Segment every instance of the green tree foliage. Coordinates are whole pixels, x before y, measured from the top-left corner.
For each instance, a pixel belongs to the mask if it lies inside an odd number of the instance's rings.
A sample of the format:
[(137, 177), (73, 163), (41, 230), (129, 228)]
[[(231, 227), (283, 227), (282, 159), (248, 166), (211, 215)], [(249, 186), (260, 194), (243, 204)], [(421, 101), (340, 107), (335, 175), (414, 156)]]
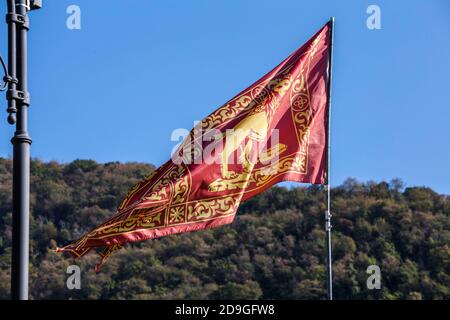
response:
[[(78, 260), (52, 252), (54, 246), (68, 243), (112, 215), (116, 207), (129, 188), (153, 170), (152, 166), (135, 163), (112, 163), (100, 164), (90, 160), (77, 160), (67, 164), (32, 160), (31, 199), (30, 294), (32, 299), (324, 299), (326, 295), (325, 233), (324, 229), (325, 191), (319, 186), (291, 188), (275, 187), (241, 205), (235, 221), (229, 226), (186, 234), (171, 236), (130, 245), (114, 254), (98, 275), (93, 270), (99, 256), (92, 254)], [(350, 179), (332, 190), (334, 274), (335, 296), (339, 299), (450, 299), (450, 198), (425, 187), (410, 187), (405, 189), (402, 181), (360, 183), (354, 179)], [(11, 160), (0, 158), (0, 298), (9, 299), (11, 248)], [(72, 263), (81, 267), (81, 290), (66, 289), (66, 269)], [(365, 272), (370, 265), (378, 265), (381, 269), (381, 290), (369, 290), (365, 284), (369, 275)]]

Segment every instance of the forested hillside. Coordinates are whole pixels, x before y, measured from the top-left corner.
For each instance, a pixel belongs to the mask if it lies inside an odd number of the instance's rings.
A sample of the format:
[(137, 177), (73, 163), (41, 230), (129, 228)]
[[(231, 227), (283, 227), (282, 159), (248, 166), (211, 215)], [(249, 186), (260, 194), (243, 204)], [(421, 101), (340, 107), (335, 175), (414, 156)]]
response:
[[(290, 189), (275, 187), (242, 205), (233, 224), (216, 229), (166, 237), (128, 246), (113, 255), (98, 275), (93, 270), (99, 256), (92, 254), (78, 260), (52, 252), (54, 246), (66, 244), (109, 217), (130, 186), (150, 173), (154, 167), (144, 164), (97, 163), (89, 160), (79, 160), (66, 164), (33, 160), (32, 164), (31, 203), (30, 296), (34, 299), (291, 299), (324, 299), (326, 295), (325, 236), (323, 225), (325, 205), (324, 190), (320, 187), (296, 188)], [(450, 198), (425, 187), (404, 187), (399, 180), (377, 183), (362, 183), (350, 179), (332, 191), (335, 296), (339, 299), (450, 299)], [(11, 236), (11, 160), (0, 158), (0, 298), (9, 299)], [(77, 263), (82, 269), (81, 290), (67, 290), (66, 285), (66, 267)], [(366, 267), (376, 264), (381, 268), (381, 290), (368, 290)]]

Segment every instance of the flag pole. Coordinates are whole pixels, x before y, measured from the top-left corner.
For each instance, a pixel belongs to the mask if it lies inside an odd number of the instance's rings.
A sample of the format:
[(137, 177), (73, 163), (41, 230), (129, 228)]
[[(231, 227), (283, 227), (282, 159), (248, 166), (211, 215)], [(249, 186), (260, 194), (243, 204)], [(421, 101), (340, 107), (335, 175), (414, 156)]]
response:
[(327, 294), (329, 300), (333, 300), (333, 282), (332, 259), (332, 250), (331, 231), (332, 227), (331, 222), (331, 186), (330, 163), (331, 158), (330, 153), (331, 149), (330, 145), (331, 113), (331, 96), (332, 74), (332, 66), (334, 27), (334, 17), (331, 17), (329, 23), (330, 46), (329, 51), (328, 67), (327, 100), (327, 108), (328, 112), (327, 125), (327, 181), (326, 187), (327, 193), (327, 209), (325, 215), (325, 226), (327, 246)]

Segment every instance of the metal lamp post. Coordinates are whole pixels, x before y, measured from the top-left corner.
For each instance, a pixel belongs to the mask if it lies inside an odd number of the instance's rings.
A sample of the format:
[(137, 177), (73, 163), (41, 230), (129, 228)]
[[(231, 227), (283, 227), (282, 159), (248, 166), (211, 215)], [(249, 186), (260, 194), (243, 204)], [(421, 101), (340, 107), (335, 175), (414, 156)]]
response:
[(8, 26), (8, 69), (4, 79), (6, 85), (8, 89), (6, 95), (8, 102), (7, 112), (9, 113), (8, 120), (9, 124), (16, 124), (16, 131), (11, 141), (13, 145), (13, 224), (12, 247), (11, 288), (11, 298), (15, 300), (28, 300), (29, 239), (29, 204), (30, 182), (30, 146), (32, 141), (28, 133), (28, 108), (30, 104), (30, 96), (28, 90), (27, 42), (27, 35), (29, 28), (28, 12), (35, 9), (39, 9), (42, 5), (41, 0), (7, 0), (7, 11), (6, 19)]

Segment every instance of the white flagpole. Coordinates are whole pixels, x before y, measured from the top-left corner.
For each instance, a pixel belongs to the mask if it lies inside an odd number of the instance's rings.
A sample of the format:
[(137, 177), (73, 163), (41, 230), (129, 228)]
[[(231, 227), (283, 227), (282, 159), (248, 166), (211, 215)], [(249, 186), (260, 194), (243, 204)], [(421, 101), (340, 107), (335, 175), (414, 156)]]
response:
[(333, 34), (334, 24), (334, 17), (331, 17), (329, 24), (330, 44), (328, 65), (327, 102), (328, 111), (327, 130), (327, 182), (326, 186), (327, 194), (327, 209), (325, 215), (325, 226), (327, 242), (327, 281), (328, 279), (327, 287), (328, 299), (333, 301), (333, 283), (332, 260), (332, 252), (331, 231), (332, 227), (331, 222), (331, 186), (330, 163), (331, 158), (330, 153), (331, 149), (330, 145), (331, 113), (331, 95), (332, 73), (332, 64), (333, 44), (333, 40), (334, 32)]

